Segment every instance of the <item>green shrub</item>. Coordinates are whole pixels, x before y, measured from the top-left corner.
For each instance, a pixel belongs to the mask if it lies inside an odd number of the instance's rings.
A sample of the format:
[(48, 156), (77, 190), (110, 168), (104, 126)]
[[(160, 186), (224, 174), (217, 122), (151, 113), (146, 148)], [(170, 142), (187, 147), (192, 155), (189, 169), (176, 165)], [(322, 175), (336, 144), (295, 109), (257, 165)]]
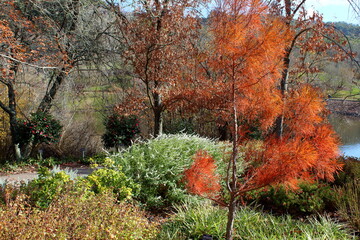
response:
[(126, 177), (124, 173), (122, 172), (120, 167), (114, 167), (113, 162), (110, 158), (106, 158), (104, 168), (95, 170), (91, 174), (84, 178), (76, 178), (77, 176), (76, 172), (68, 171), (55, 168), (52, 172), (46, 168), (40, 168), (38, 178), (32, 181), (27, 185), (22, 186), (22, 191), (29, 196), (33, 205), (42, 208), (46, 208), (54, 198), (64, 193), (65, 189), (68, 191), (84, 191), (91, 195), (93, 193), (97, 194), (107, 192), (112, 192), (117, 195), (119, 201), (131, 198), (133, 189), (137, 190), (139, 187)]
[(31, 158), (28, 160), (29, 164), (31, 164), (38, 167), (46, 167), (50, 168), (62, 163), (62, 161), (53, 157), (48, 157), (50, 158), (43, 158), (37, 159)]
[(105, 153), (99, 153), (95, 155), (93, 155), (93, 156), (82, 159), (82, 161), (81, 162), (85, 164), (97, 164), (102, 165), (107, 156), (109, 155)]
[(48, 168), (41, 167), (38, 172), (38, 178), (30, 182), (27, 186), (23, 186), (26, 194), (30, 195), (31, 202), (36, 206), (42, 208), (46, 208), (56, 196), (60, 194), (65, 188), (67, 184), (71, 184), (70, 176), (63, 171), (57, 172), (51, 172)]
[(177, 118), (169, 120), (164, 124), (164, 133), (169, 134), (177, 134), (181, 133), (190, 134), (195, 134), (195, 127), (191, 119)]
[(184, 169), (189, 167), (192, 162), (193, 155), (200, 149), (205, 150), (217, 160), (221, 160), (226, 150), (224, 145), (208, 139), (192, 135), (178, 134), (180, 135), (163, 135), (157, 138), (144, 143), (135, 144), (129, 148), (113, 157), (117, 164), (123, 166), (123, 172), (136, 183), (139, 183), (141, 188), (139, 192), (135, 197), (150, 208), (157, 208), (168, 207), (183, 200), (187, 194), (183, 187), (182, 176)]
[(32, 113), (30, 119), (23, 121), (19, 124), (18, 133), (16, 141), (22, 145), (28, 143), (32, 139), (34, 140), (34, 144), (43, 143), (54, 143), (59, 140), (62, 128), (59, 121), (53, 118), (53, 116), (47, 113), (41, 112)]
[(146, 217), (145, 213), (138, 208), (124, 202), (117, 202), (115, 197), (111, 194), (107, 193), (95, 195), (89, 195), (83, 192), (73, 192), (71, 191), (54, 199), (47, 209), (43, 211), (29, 208), (25, 195), (19, 195), (17, 199), (1, 209), (0, 210), (0, 239), (15, 239), (19, 240), (30, 239), (80, 239), (84, 240), (103, 239), (148, 240), (155, 239), (158, 232), (158, 224), (149, 222)]
[(334, 185), (341, 186), (347, 184), (345, 183), (350, 183), (354, 181), (355, 180), (359, 180), (360, 178), (360, 160), (359, 158), (349, 157), (343, 157), (339, 160), (344, 164), (343, 167), (343, 171), (338, 173), (335, 177)]
[(92, 191), (97, 194), (106, 192), (111, 190), (117, 195), (118, 200), (131, 199), (133, 189), (137, 190), (138, 186), (130, 181), (120, 169), (117, 170), (104, 168), (96, 170), (86, 177), (82, 181), (88, 190)]
[(335, 203), (333, 198), (334, 192), (329, 185), (325, 184), (303, 182), (299, 184), (299, 189), (291, 191), (287, 189), (283, 186), (269, 187), (256, 192), (251, 194), (252, 200), (261, 205), (266, 209), (271, 209), (272, 212), (284, 213), (288, 213), (296, 215), (303, 214), (310, 214), (322, 212), (325, 210), (334, 210)]
[[(272, 239), (276, 240), (299, 239), (355, 239), (344, 230), (342, 225), (333, 222), (326, 217), (322, 217), (318, 220), (309, 217), (305, 222), (291, 219), (289, 216), (276, 217), (272, 215), (263, 213), (246, 208), (241, 208), (237, 211), (234, 223), (234, 240), (239, 239), (243, 240), (247, 239), (251, 240), (256, 239)], [(175, 239), (180, 240), (199, 239), (204, 234), (212, 235), (214, 240), (224, 239), (227, 219), (227, 213), (226, 209), (215, 206), (209, 201), (205, 201), (192, 204), (185, 204), (177, 208), (177, 213), (171, 217), (169, 221), (163, 225), (160, 233), (158, 239), (166, 240)]]
[(131, 141), (135, 136), (136, 134), (140, 133), (139, 122), (136, 116), (123, 116), (119, 115), (114, 111), (105, 121), (105, 125), (106, 131), (102, 138), (105, 147), (108, 148), (115, 147), (119, 147), (120, 145), (129, 146), (131, 145)]

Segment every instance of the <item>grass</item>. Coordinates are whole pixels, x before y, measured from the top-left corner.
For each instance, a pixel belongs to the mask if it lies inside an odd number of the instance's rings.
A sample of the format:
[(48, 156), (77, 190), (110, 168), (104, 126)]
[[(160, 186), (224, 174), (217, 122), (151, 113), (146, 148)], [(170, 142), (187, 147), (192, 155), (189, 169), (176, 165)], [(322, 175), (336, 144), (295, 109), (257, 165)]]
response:
[(355, 87), (350, 90), (341, 90), (332, 95), (332, 98), (340, 98), (342, 99), (348, 96), (351, 96), (346, 99), (351, 100), (360, 100), (360, 88), (357, 88)]
[(345, 220), (360, 234), (360, 179), (355, 179), (351, 182), (346, 183), (342, 186), (334, 188), (338, 197), (336, 198), (339, 215)]
[[(278, 217), (267, 214), (246, 207), (238, 209), (234, 225), (234, 240), (239, 239), (246, 239), (250, 240), (257, 239), (271, 239), (275, 240), (288, 239), (321, 239), (325, 240), (348, 239), (356, 239), (345, 230), (343, 225), (334, 222), (324, 215), (317, 218), (308, 218), (303, 221), (294, 220), (289, 216)], [(227, 217), (226, 210), (213, 205), (208, 201), (197, 203), (185, 204), (177, 208), (178, 213), (172, 216), (170, 220), (163, 226), (158, 238), (164, 240), (170, 239), (185, 240), (198, 239), (204, 234), (212, 235), (214, 239), (222, 239), (225, 235), (225, 229)]]
[(111, 85), (103, 85), (99, 86), (91, 86), (84, 89), (85, 92), (93, 92), (102, 91), (106, 91), (110, 89), (111, 87)]

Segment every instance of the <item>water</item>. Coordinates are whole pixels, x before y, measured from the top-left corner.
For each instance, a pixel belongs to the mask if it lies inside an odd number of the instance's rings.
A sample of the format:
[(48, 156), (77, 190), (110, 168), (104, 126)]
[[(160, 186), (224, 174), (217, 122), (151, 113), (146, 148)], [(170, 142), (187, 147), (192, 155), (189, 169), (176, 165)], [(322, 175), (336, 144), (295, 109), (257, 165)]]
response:
[(341, 139), (342, 144), (343, 144), (340, 148), (344, 155), (356, 157), (360, 157), (360, 118), (358, 117), (345, 116), (336, 114), (332, 114), (329, 118), (330, 123), (333, 125), (335, 131), (337, 132)]

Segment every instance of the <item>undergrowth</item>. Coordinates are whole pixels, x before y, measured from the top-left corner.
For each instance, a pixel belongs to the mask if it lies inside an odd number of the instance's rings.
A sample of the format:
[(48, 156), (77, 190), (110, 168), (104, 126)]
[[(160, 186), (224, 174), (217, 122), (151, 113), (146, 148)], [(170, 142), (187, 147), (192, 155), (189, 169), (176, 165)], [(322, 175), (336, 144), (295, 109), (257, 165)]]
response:
[(149, 222), (146, 217), (146, 214), (138, 208), (126, 202), (118, 202), (115, 196), (109, 192), (90, 196), (86, 194), (77, 192), (71, 192), (55, 198), (45, 211), (29, 207), (28, 198), (24, 195), (19, 195), (5, 206), (0, 207), (0, 239), (15, 239), (19, 240), (28, 239), (81, 239), (85, 240), (102, 239), (124, 239), (128, 240), (145, 239), (155, 239), (158, 231), (158, 224)]
[[(303, 240), (314, 239), (332, 240), (341, 239), (355, 239), (355, 237), (346, 232), (341, 224), (333, 222), (327, 216), (322, 216), (318, 219), (314, 218), (308, 218), (304, 221), (294, 220), (288, 215), (279, 217), (253, 210), (245, 207), (238, 210), (236, 214), (236, 218), (234, 224), (234, 240), (238, 239), (245, 240), (262, 239), (270, 240), (305, 239)], [(200, 239), (203, 234), (212, 235), (214, 240), (219, 240), (224, 238), (225, 234), (225, 229), (227, 218), (227, 210), (213, 205), (209, 201), (187, 204), (177, 207), (177, 214), (174, 214), (168, 222), (164, 224), (160, 233), (157, 239), (168, 240), (172, 239), (181, 240), (194, 240)]]

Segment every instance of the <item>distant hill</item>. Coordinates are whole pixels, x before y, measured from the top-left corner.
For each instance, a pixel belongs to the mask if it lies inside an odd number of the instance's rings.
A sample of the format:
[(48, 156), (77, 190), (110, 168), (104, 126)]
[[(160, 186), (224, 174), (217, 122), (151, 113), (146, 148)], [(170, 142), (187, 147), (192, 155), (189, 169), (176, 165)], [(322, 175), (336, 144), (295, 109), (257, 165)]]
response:
[(336, 28), (344, 33), (347, 37), (352, 38), (360, 38), (360, 25), (353, 24), (344, 22), (336, 22), (332, 23), (334, 24)]

